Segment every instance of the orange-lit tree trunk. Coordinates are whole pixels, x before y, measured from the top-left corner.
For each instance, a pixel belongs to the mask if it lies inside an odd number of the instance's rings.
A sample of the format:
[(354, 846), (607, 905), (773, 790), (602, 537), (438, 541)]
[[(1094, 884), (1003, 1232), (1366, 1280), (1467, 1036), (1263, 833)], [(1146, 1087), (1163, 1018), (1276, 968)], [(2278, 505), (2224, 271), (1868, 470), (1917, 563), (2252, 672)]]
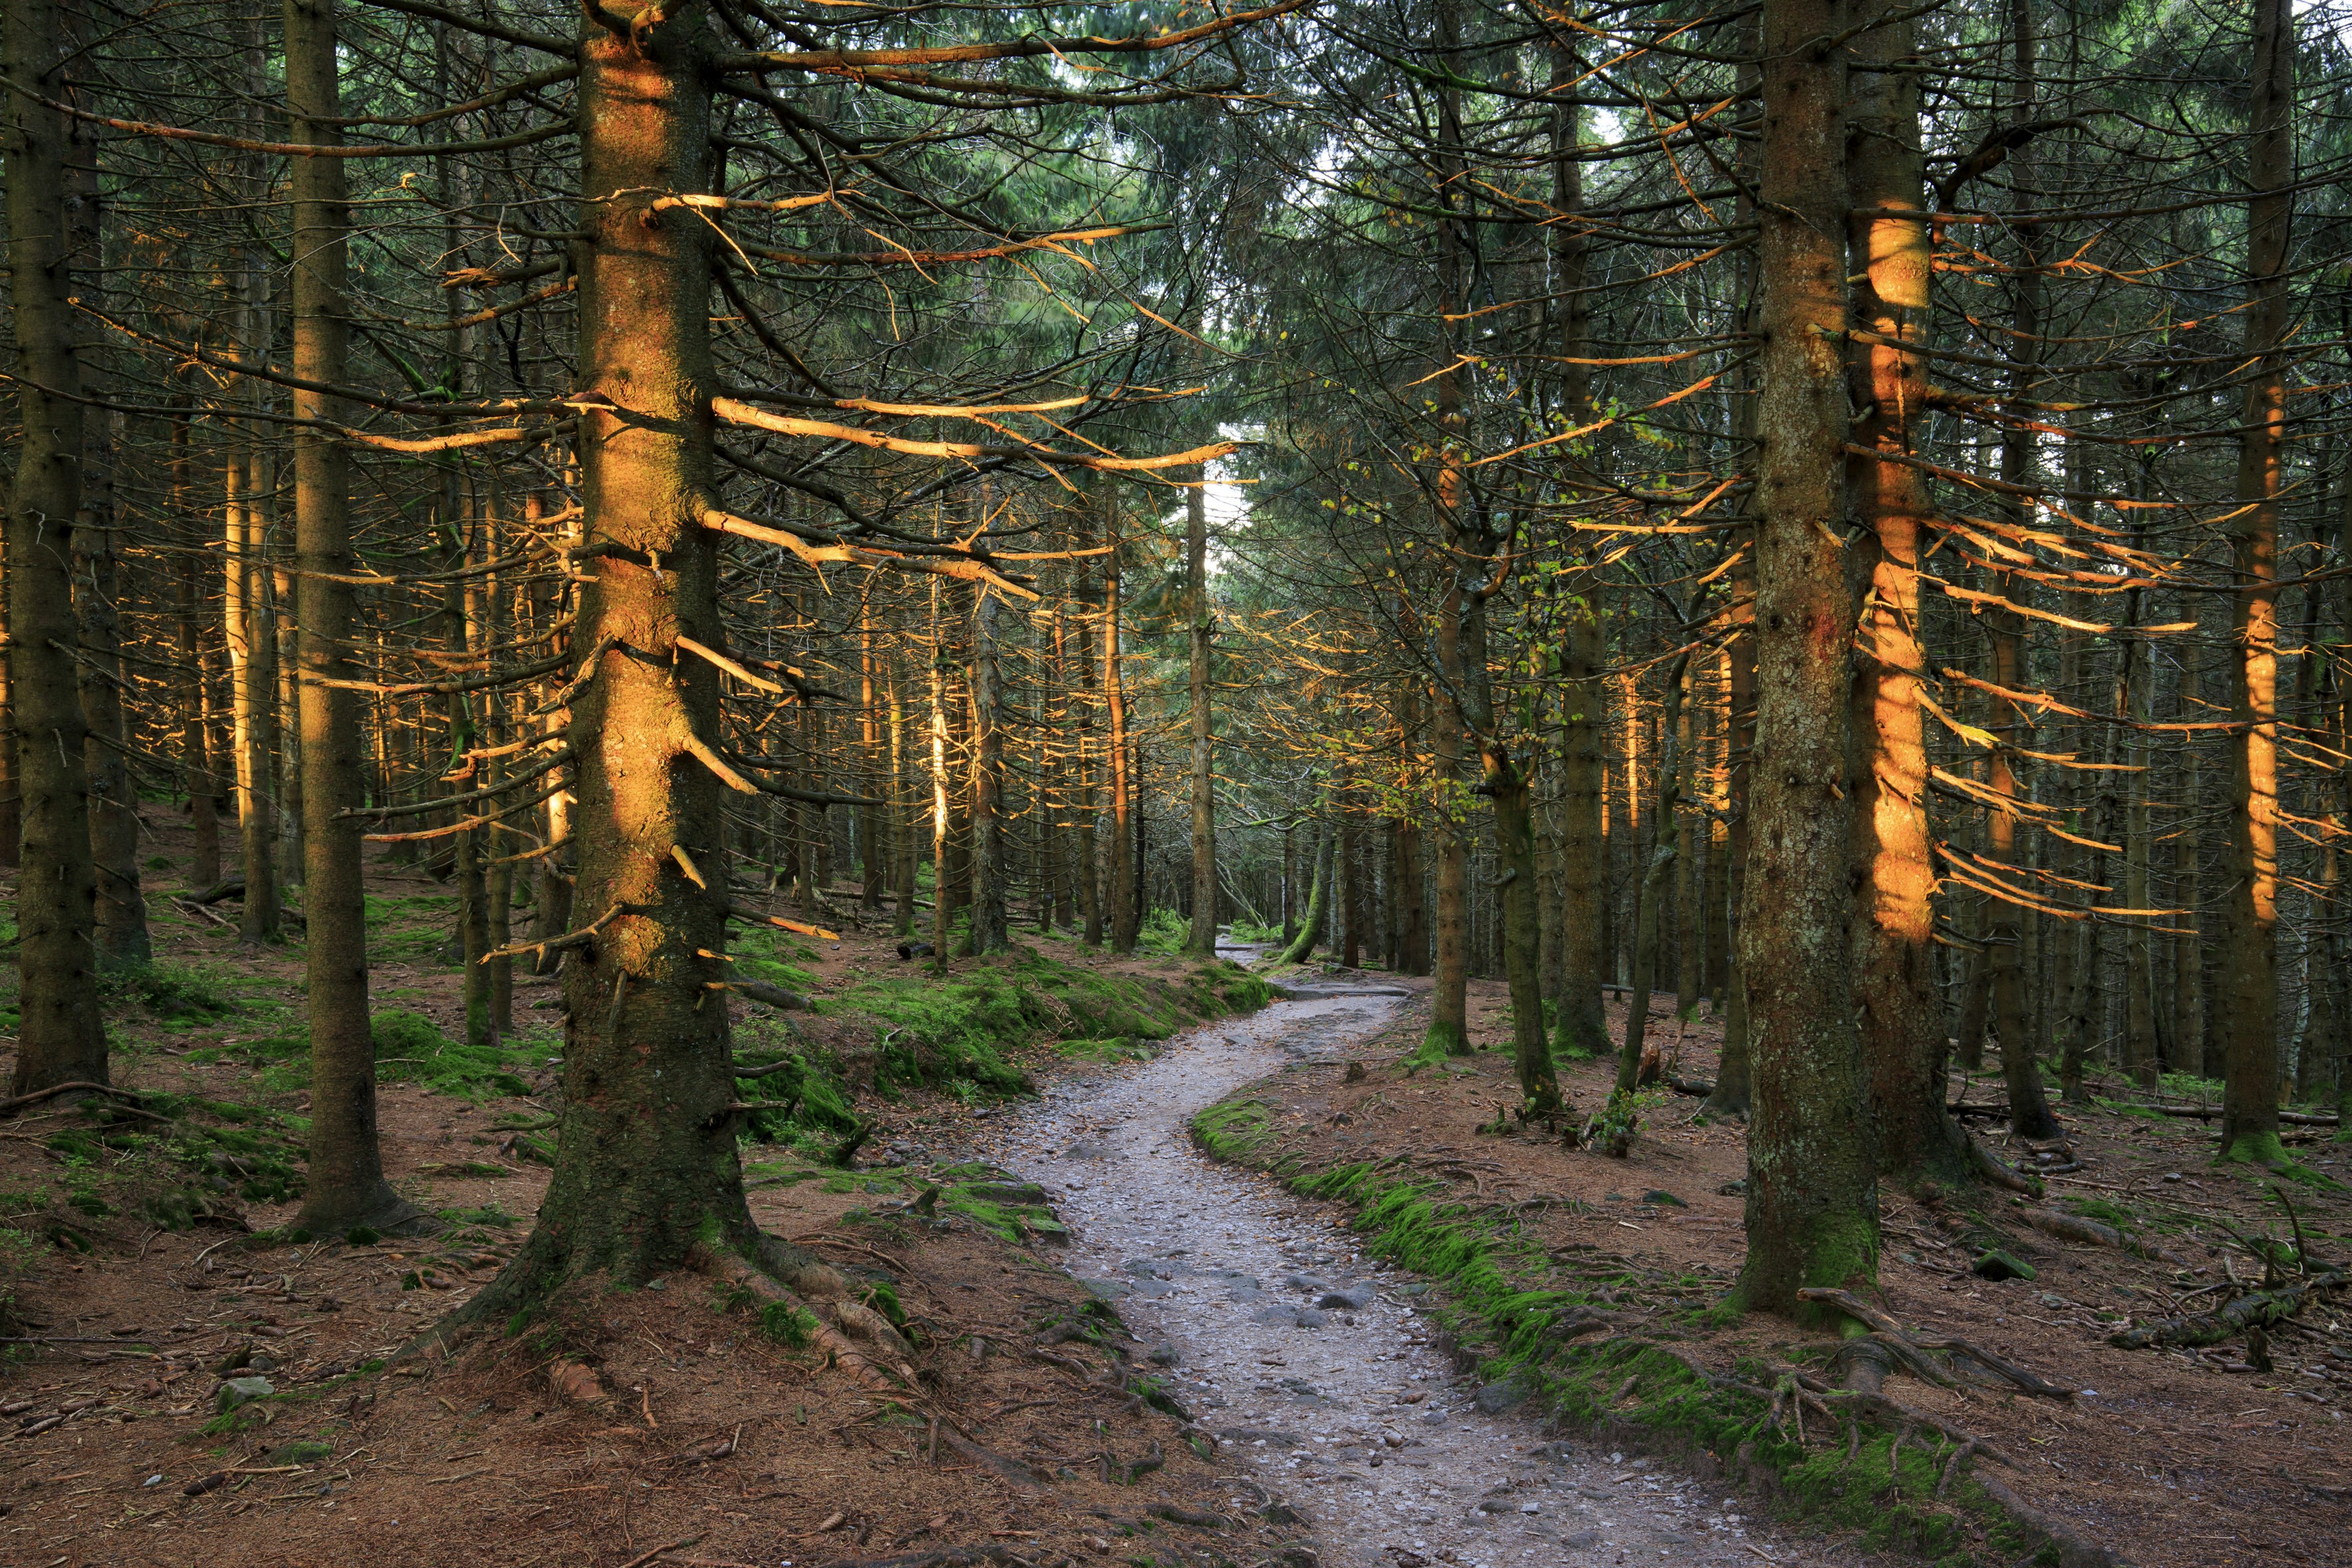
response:
[[(295, 432), (295, 552), (299, 571), (299, 707), (305, 857), (305, 977), (311, 1053), (312, 1105), (308, 1183), (298, 1224), (318, 1235), (340, 1235), (362, 1224), (383, 1232), (421, 1216), (386, 1184), (381, 1159), (370, 1005), (360, 822), (348, 814), (362, 804), (357, 693), (347, 686), (359, 673), (349, 653), (355, 627), (347, 466), (341, 443), (316, 426)], [(292, 160), (294, 374), (316, 384), (346, 381), (346, 299), (349, 213), (343, 159)], [(283, 26), (290, 132), (297, 141), (330, 146), (341, 142), (335, 0), (286, 0)], [(296, 391), (296, 416), (323, 425), (350, 417), (339, 400), (322, 392)]]
[(1753, 1093), (1741, 1294), (1749, 1308), (1796, 1314), (1799, 1288), (1868, 1285), (1875, 1279), (1879, 1217), (1866, 1100), (1853, 1010), (1847, 738), (1854, 611), (1840, 541), (1847, 514), (1843, 451), (1852, 414), (1837, 342), (1844, 330), (1848, 194), (1843, 118), (1848, 73), (1843, 54), (1825, 42), (1843, 34), (1850, 14), (1841, 0), (1764, 0), (1759, 266), (1764, 301), (1757, 499), (1758, 737), (1739, 957), (1748, 995)]
[(1120, 649), (1121, 584), (1116, 525), (1107, 531), (1113, 548), (1105, 559), (1102, 639), (1103, 680), (1108, 721), (1108, 752), (1109, 781), (1109, 821), (1108, 931), (1112, 951), (1122, 954), (1134, 952), (1139, 932), (1139, 889), (1142, 868), (1136, 849), (1130, 752)]
[(2244, 313), (2244, 359), (2252, 364), (2241, 426), (2235, 513), (2230, 528), (2237, 594), (2232, 600), (2231, 785), (2231, 873), (2222, 982), (2227, 988), (2225, 1090), (2221, 1158), (2279, 1166), (2287, 1161), (2278, 1137), (2277, 960), (2278, 816), (2276, 667), (2277, 536), (2285, 447), (2284, 347), (2289, 321), (2288, 255), (2293, 177), (2294, 32), (2289, 0), (2254, 0), (2248, 228), (2249, 304)]
[[(1960, 1131), (1943, 1104), (1947, 1055), (1944, 1010), (1935, 984), (1933, 939), (1935, 873), (1927, 809), (1927, 767), (1920, 687), (1926, 663), (1919, 639), (1919, 564), (1923, 533), (1936, 509), (1923, 472), (1897, 462), (1856, 455), (1846, 463), (1851, 512), (1866, 532), (1853, 549), (1868, 574), (1852, 687), (1854, 1000), (1882, 1172), (1956, 1179), (1967, 1173)], [(1919, 212), (1926, 203), (1913, 23), (1906, 18), (1867, 32), (1857, 47), (1878, 69), (1858, 73), (1847, 129), (1853, 210), (1848, 238), (1853, 269), (1864, 278), (1852, 302), (1855, 319), (1882, 342), (1853, 346), (1848, 371), (1855, 407), (1868, 411), (1853, 425), (1853, 444), (1898, 458), (1913, 456), (1913, 417), (1925, 408), (1928, 384), (1923, 358), (1883, 340), (1924, 344), (1929, 320), (1931, 238)]]
[(606, 0), (585, 25), (578, 102), (581, 168), (577, 395), (584, 401), (577, 445), (592, 581), (582, 584), (572, 646), (583, 661), (596, 650), (593, 681), (573, 706), (569, 738), (576, 760), (577, 919), (602, 928), (569, 947), (563, 1107), (555, 1171), (530, 1242), (472, 1310), (504, 1313), (565, 1278), (593, 1273), (633, 1283), (677, 1266), (699, 1238), (747, 1249), (758, 1237), (742, 1193), (728, 1011), (710, 986), (722, 980), (728, 868), (715, 762), (720, 739), (719, 672), (706, 660), (678, 656), (678, 637), (722, 648), (716, 536), (699, 524), (713, 498), (707, 223), (652, 210), (665, 194), (708, 192), (712, 178), (708, 16), (698, 0)]
[(1189, 955), (1204, 960), (1215, 958), (1219, 898), (1215, 841), (1213, 716), (1211, 691), (1213, 631), (1207, 569), (1206, 468), (1204, 464), (1186, 494), (1186, 595), (1189, 633), (1188, 695), (1191, 751), (1191, 868), (1192, 915), (1184, 949)]
[[(175, 595), (175, 695), (180, 705), (181, 758), (184, 786), (188, 795), (193, 843), (190, 880), (194, 887), (206, 889), (220, 879), (218, 825), (207, 710), (206, 648), (201, 607), (201, 551), (183, 538), (173, 566)], [(175, 527), (186, 529), (197, 512), (189, 422), (184, 410), (173, 416), (171, 442), (171, 515)]]
[(16, 89), (7, 91), (5, 174), (19, 435), (7, 521), (8, 663), (22, 833), (17, 902), (20, 1020), (11, 1091), (19, 1094), (68, 1081), (106, 1081), (109, 1058), (92, 969), (95, 893), (84, 759), (86, 726), (77, 689), (69, 529), (79, 505), (84, 412), (67, 251), (66, 186), (67, 118), (31, 98), (62, 99), (66, 31), (53, 0), (11, 0), (0, 20), (0, 60)]
[(1010, 868), (1003, 822), (1004, 805), (1001, 673), (996, 633), (997, 602), (993, 590), (984, 584), (977, 585), (971, 621), (972, 650), (968, 682), (972, 731), (971, 784), (973, 888), (967, 951), (974, 955), (1002, 952), (1009, 945), (1008, 889)]

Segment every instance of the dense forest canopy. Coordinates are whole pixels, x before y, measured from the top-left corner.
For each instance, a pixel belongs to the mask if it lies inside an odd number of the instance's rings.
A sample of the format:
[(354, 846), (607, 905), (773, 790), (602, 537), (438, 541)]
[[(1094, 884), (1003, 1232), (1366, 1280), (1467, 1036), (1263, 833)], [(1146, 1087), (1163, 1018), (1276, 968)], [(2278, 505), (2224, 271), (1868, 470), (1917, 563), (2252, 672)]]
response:
[[(1622, 1054), (1621, 1096), (1642, 1086), (1649, 994), (1727, 1020), (1711, 1110), (1751, 1117), (1745, 1302), (1773, 1312), (1873, 1274), (1879, 1178), (2024, 1181), (1948, 1113), (1956, 1072), (2001, 1074), (2017, 1150), (2063, 1140), (2051, 1110), (2100, 1068), (2222, 1080), (2225, 1157), (2279, 1166), (2282, 1105), (2352, 1098), (2343, 861), (2352, 752), (2352, 52), (2334, 0), (1765, 0), (1755, 5), (1288, 0), (1255, 7), (683, 0), (10, 1), (5, 19), (8, 503), (0, 848), (17, 866), (18, 1096), (109, 1079), (94, 973), (148, 958), (139, 802), (184, 802), (203, 889), (236, 895), (252, 943), (303, 928), (315, 1098), (305, 1222), (317, 1232), (415, 1223), (378, 1157), (363, 900), (371, 864), (425, 865), (456, 889), (469, 1039), (511, 1030), (514, 968), (562, 972), (567, 1034), (556, 1177), (531, 1243), (472, 1310), (512, 1310), (574, 1274), (646, 1279), (705, 1244), (791, 1268), (749, 1218), (736, 1151), (747, 1092), (730, 1046), (729, 931), (892, 921), (941, 972), (1003, 952), (1025, 925), (1213, 955), (1218, 929), (1435, 981), (1425, 1053), (1465, 1052), (1466, 979), (1507, 977), (1523, 1116), (1563, 1121), (1556, 1063)], [(1624, 1037), (1604, 1032), (1604, 989), (1633, 994)]]

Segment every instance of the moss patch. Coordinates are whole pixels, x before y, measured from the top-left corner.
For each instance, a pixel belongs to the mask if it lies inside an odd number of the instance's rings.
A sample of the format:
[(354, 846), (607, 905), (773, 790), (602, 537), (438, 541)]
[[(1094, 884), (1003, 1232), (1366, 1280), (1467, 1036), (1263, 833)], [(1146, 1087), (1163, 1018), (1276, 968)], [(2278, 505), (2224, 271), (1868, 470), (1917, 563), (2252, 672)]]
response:
[[(1246, 1091), (1205, 1109), (1192, 1121), (1194, 1141), (1209, 1153), (1284, 1176), (1295, 1192), (1349, 1206), (1369, 1253), (1444, 1283), (1424, 1308), (1486, 1382), (1516, 1382), (1561, 1419), (1673, 1456), (1703, 1470), (1727, 1470), (1748, 1479), (1780, 1515), (1856, 1531), (1877, 1549), (1913, 1552), (1952, 1568), (2038, 1561), (2044, 1543), (2012, 1519), (1962, 1466), (1946, 1480), (1957, 1446), (1948, 1439), (1872, 1430), (1866, 1415), (1842, 1411), (1834, 1425), (1803, 1414), (1761, 1363), (1711, 1372), (1677, 1349), (1678, 1330), (1721, 1320), (1727, 1280), (1702, 1273), (1675, 1277), (1591, 1245), (1549, 1248), (1509, 1211), (1454, 1200), (1450, 1184), (1419, 1176), (1388, 1160), (1314, 1167), (1276, 1143), (1268, 1101)], [(1606, 1310), (1634, 1289), (1668, 1307), (1645, 1333), (1631, 1333)]]

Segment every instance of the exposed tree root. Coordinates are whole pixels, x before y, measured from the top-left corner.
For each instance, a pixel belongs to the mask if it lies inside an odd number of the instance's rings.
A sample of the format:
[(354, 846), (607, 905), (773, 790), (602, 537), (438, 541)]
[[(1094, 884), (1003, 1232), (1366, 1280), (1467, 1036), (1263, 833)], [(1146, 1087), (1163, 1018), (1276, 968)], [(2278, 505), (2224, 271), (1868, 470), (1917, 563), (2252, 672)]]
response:
[(2070, 1400), (2074, 1393), (1966, 1341), (1948, 1337), (1924, 1338), (1907, 1333), (1893, 1317), (1844, 1289), (1809, 1288), (1799, 1290), (1799, 1297), (1835, 1308), (1874, 1331), (1870, 1338), (1882, 1342), (1890, 1355), (1925, 1381), (1953, 1387), (1957, 1380), (1933, 1364), (1927, 1352), (1938, 1352), (1976, 1363), (2028, 1394)]
[(2099, 1245), (2116, 1248), (2146, 1259), (2161, 1262), (2179, 1268), (2190, 1268), (2188, 1260), (2176, 1254), (2133, 1237), (2118, 1229), (2093, 1220), (2052, 1210), (2026, 1208), (2016, 1215), (2026, 1224), (2051, 1235), (2088, 1245)]
[[(815, 1313), (808, 1313), (816, 1321), (811, 1335), (815, 1345), (863, 1386), (878, 1394), (903, 1394), (916, 1381), (911, 1368), (901, 1365), (895, 1375)], [(698, 1272), (769, 1303), (807, 1310), (800, 1298), (745, 1259), (699, 1245), (689, 1255), (687, 1265)], [(836, 1309), (856, 1304), (835, 1302)]]

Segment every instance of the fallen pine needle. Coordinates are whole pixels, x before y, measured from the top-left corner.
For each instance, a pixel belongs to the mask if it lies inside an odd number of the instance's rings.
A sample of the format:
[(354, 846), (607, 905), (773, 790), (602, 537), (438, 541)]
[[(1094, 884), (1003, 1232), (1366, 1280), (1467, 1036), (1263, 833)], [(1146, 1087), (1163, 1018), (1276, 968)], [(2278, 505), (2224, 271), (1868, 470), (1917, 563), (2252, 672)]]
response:
[(641, 1568), (667, 1553), (697, 1543), (700, 1537), (687, 1537), (655, 1548), (644, 1552), (622, 1564), (619, 1568)]

